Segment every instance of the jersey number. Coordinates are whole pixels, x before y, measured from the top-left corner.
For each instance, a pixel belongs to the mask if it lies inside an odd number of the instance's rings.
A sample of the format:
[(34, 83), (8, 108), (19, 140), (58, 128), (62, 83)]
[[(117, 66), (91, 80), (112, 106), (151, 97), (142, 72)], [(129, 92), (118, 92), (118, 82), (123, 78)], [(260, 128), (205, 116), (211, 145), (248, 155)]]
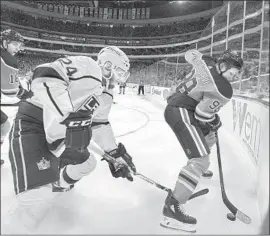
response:
[[(68, 67), (66, 67), (67, 73), (67, 75), (70, 77), (75, 73), (77, 72), (77, 68), (73, 67), (66, 66)], [(69, 65), (73, 62), (69, 59), (67, 58), (62, 58), (58, 60), (60, 61), (59, 62), (63, 65), (61, 66), (65, 66), (62, 64)]]
[(10, 79), (9, 83), (12, 84), (19, 82), (18, 81), (18, 80), (17, 76), (16, 76), (12, 74), (10, 75)]
[(197, 86), (197, 81), (195, 77), (193, 77), (195, 73), (195, 69), (194, 69), (185, 77), (185, 81), (186, 80), (188, 81), (183, 82), (179, 85), (177, 89), (182, 93), (188, 94), (193, 89)]

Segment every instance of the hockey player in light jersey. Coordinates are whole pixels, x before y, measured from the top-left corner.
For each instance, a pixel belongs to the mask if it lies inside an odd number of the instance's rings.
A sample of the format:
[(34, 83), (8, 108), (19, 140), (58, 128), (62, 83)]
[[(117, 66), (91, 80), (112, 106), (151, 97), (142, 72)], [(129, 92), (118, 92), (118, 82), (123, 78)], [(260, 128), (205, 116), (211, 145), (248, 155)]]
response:
[[(18, 68), (18, 64), (16, 59), (14, 56), (19, 50), (20, 52), (24, 40), (22, 36), (14, 30), (9, 29), (1, 32), (1, 94), (9, 96), (15, 95), (18, 91), (18, 82), (17, 78)], [(10, 129), (10, 124), (8, 120), (8, 116), (1, 110), (1, 145)], [(1, 159), (1, 165), (5, 162)]]
[[(123, 51), (116, 47), (110, 46), (101, 50), (96, 61), (89, 57), (83, 56), (72, 56), (59, 59), (51, 63), (43, 64), (35, 68), (32, 79), (31, 88), (33, 96), (25, 101), (20, 102), (19, 108), (10, 133), (10, 146), (9, 155), (13, 173), (14, 187), (19, 207), (15, 208), (2, 225), (3, 232), (9, 233), (22, 232), (26, 233), (32, 231), (37, 223), (43, 216), (53, 198), (60, 190), (67, 189), (72, 186), (84, 176), (89, 174), (95, 169), (96, 159), (88, 149), (91, 138), (95, 140), (97, 144), (111, 155), (124, 163), (116, 166), (109, 164), (109, 168), (113, 176), (126, 178), (131, 181), (133, 180), (127, 167), (132, 160), (127, 164), (121, 157), (126, 153), (123, 144), (117, 145), (112, 129), (108, 120), (108, 116), (113, 100), (112, 89), (115, 83), (125, 81), (129, 75), (129, 60)], [(103, 81), (105, 86), (101, 85)], [(59, 175), (59, 167), (61, 170)]]
[(186, 202), (195, 189), (203, 173), (206, 172), (210, 164), (209, 156), (211, 147), (215, 144), (216, 140), (215, 132), (221, 125), (221, 121), (217, 113), (223, 105), (229, 102), (233, 94), (233, 90), (229, 81), (240, 76), (243, 65), (243, 60), (235, 53), (229, 50), (225, 51), (217, 61), (208, 56), (205, 56), (196, 50), (188, 50), (185, 55), (185, 60), (193, 66), (192, 70), (180, 84), (176, 87), (174, 92), (167, 99), (167, 105), (164, 115), (166, 121), (175, 134), (181, 145), (188, 159), (187, 165), (182, 168), (179, 174), (174, 191), (167, 196), (163, 210), (164, 219), (162, 221), (160, 226), (187, 231), (195, 232), (197, 220), (193, 217), (186, 214), (184, 208)]

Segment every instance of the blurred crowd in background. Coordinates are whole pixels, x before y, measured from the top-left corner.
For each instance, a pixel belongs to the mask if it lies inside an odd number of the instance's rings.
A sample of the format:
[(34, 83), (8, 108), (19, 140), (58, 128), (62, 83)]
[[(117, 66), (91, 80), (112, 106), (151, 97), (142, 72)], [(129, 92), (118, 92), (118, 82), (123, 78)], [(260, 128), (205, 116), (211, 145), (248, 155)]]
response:
[[(87, 53), (95, 56), (104, 45), (110, 45), (125, 46), (121, 49), (131, 58), (131, 75), (128, 82), (140, 84), (142, 80), (145, 85), (169, 87), (182, 80), (191, 68), (185, 61), (183, 55), (189, 49), (197, 49), (203, 53), (217, 58), (227, 47), (241, 54), (245, 62), (242, 79), (231, 82), (236, 94), (244, 94), (256, 98), (269, 99), (269, 93), (269, 3), (265, 1), (266, 5), (262, 11), (262, 0), (255, 3), (251, 1), (230, 2), (230, 10), (225, 4), (214, 17), (198, 17), (188, 21), (183, 21), (164, 24), (150, 24), (141, 26), (120, 24), (107, 24), (95, 22), (74, 22), (66, 18), (62, 20), (50, 17), (34, 15), (18, 10), (11, 9), (7, 7), (1, 7), (1, 22), (3, 28), (10, 28), (11, 26), (27, 37), (25, 43), (26, 48), (31, 48), (36, 50), (28, 50), (18, 55), (20, 66), (19, 74), (23, 75), (39, 64), (52, 61), (61, 56), (71, 53)], [(243, 15), (245, 11), (246, 16), (243, 24)], [(168, 56), (172, 54), (180, 56)], [(57, 53), (48, 53), (52, 51)]]
[(195, 31), (200, 31), (204, 29), (209, 22), (211, 17), (204, 19), (196, 19), (192, 21), (184, 21), (167, 24), (136, 26), (134, 25), (126, 25), (122, 24), (118, 25), (108, 24), (103, 24), (80, 22), (75, 22), (68, 20), (62, 20), (55, 18), (47, 18), (29, 15), (19, 10), (9, 9), (1, 6), (1, 21), (20, 25), (30, 27), (51, 31), (75, 34), (96, 35), (106, 36), (127, 37), (143, 37), (162, 36), (179, 34), (183, 34)]

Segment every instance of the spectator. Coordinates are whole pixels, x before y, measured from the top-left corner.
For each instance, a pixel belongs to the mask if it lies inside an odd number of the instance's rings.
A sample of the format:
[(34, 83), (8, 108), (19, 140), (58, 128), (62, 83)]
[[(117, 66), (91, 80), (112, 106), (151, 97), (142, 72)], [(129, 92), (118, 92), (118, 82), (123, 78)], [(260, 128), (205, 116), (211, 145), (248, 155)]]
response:
[[(1, 22), (6, 22), (44, 30), (45, 31), (63, 32), (72, 34), (99, 35), (105, 36), (128, 37), (148, 37), (157, 36), (180, 35), (192, 32), (198, 31), (202, 31), (208, 24), (210, 20), (210, 16), (205, 19), (195, 18), (189, 21), (171, 22), (165, 24), (141, 26), (127, 25), (126, 24), (124, 28), (122, 25), (113, 25), (113, 27), (109, 27), (110, 25), (106, 24), (94, 23), (88, 24), (90, 23), (75, 21), (64, 21), (61, 19), (52, 17), (48, 18), (40, 16), (33, 16), (28, 13), (23, 12), (18, 9), (18, 10), (11, 9), (4, 5), (1, 5)], [(189, 41), (188, 37), (184, 35), (184, 41)], [(165, 42), (166, 43), (168, 39), (166, 39)]]

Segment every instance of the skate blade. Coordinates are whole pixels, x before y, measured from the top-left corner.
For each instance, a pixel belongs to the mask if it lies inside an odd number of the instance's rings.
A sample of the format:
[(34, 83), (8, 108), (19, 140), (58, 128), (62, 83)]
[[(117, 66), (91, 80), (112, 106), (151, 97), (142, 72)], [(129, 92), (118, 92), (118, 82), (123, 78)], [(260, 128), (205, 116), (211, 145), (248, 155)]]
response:
[(162, 226), (162, 227), (174, 230), (187, 232), (191, 233), (195, 233), (196, 231), (195, 225), (188, 224), (177, 221), (177, 220), (166, 217), (165, 216), (161, 222), (160, 221), (160, 226)]

